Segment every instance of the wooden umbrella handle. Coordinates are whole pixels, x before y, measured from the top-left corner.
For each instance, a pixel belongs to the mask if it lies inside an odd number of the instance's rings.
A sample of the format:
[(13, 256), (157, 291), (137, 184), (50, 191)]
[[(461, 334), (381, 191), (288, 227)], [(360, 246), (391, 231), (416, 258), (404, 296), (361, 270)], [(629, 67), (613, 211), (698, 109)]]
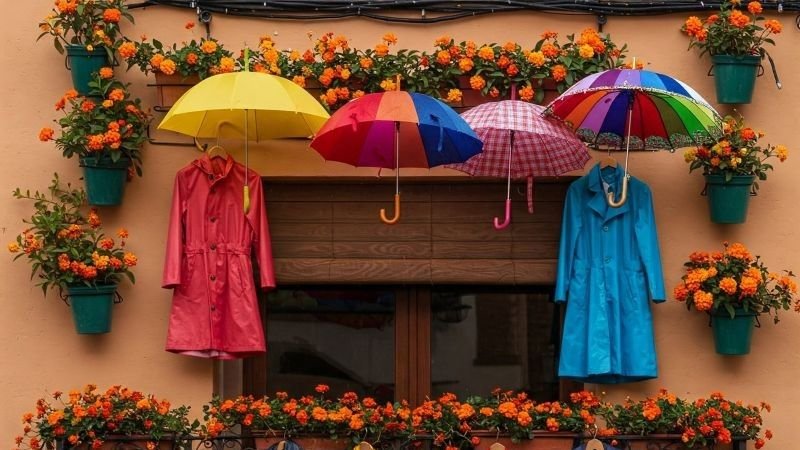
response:
[(394, 217), (390, 219), (386, 217), (386, 211), (383, 207), (380, 211), (380, 218), (383, 223), (388, 224), (394, 224), (398, 222), (400, 218), (400, 194), (396, 193), (394, 197)]

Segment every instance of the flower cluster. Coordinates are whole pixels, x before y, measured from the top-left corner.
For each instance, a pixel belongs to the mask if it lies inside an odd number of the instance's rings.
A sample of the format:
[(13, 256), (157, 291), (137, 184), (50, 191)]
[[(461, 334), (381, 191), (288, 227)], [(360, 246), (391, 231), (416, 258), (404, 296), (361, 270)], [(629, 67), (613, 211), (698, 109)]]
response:
[(14, 241), (8, 244), (8, 250), (17, 256), (13, 259), (26, 258), (32, 264), (32, 276), (39, 276), (39, 285), (45, 294), (49, 288), (56, 287), (62, 289), (69, 285), (116, 284), (122, 276), (127, 276), (133, 283), (134, 279), (131, 269), (138, 261), (137, 257), (125, 249), (128, 230), (120, 229), (117, 234), (118, 241), (102, 233), (100, 217), (93, 208), (85, 216), (82, 209), (87, 197), (82, 189), (72, 189), (69, 184), (62, 186), (56, 173), (47, 193), (22, 191), (18, 188), (12, 193), (17, 199), (34, 200), (35, 213), (25, 222), (29, 226)]
[(184, 77), (196, 76), (201, 80), (213, 74), (232, 72), (236, 69), (236, 63), (231, 52), (223, 48), (223, 45), (213, 38), (185, 41), (179, 47), (176, 43), (170, 47), (166, 47), (159, 41), (155, 39), (148, 41), (144, 38), (140, 41), (133, 41), (127, 40), (120, 44), (118, 51), (121, 57), (126, 61), (128, 69), (135, 66), (145, 73), (151, 72), (169, 75), (178, 74)]
[[(764, 133), (745, 125), (743, 117), (726, 116), (723, 122), (723, 134), (721, 138), (714, 142), (686, 151), (684, 155), (685, 161), (690, 164), (689, 170), (703, 169), (704, 174), (717, 175), (724, 175), (727, 182), (735, 175), (748, 175), (755, 176), (760, 180), (766, 180), (768, 171), (774, 169), (768, 160), (773, 157), (777, 158), (780, 162), (784, 162), (788, 156), (788, 148), (783, 145), (759, 145), (758, 140), (764, 137)], [(754, 187), (759, 188), (757, 182)]]
[(772, 432), (768, 429), (761, 433), (762, 418), (760, 413), (771, 410), (769, 405), (762, 402), (760, 406), (751, 405), (745, 406), (742, 401), (733, 402), (725, 399), (721, 392), (712, 392), (708, 398), (699, 398), (693, 402), (680, 398), (663, 389), (656, 396), (637, 401), (628, 398), (623, 404), (603, 406), (599, 414), (605, 419), (607, 428), (600, 433), (607, 436), (621, 435), (679, 434), (686, 447), (710, 448), (715, 444), (730, 444), (734, 437), (755, 441), (755, 448), (761, 449), (767, 440), (772, 438)]
[(778, 322), (778, 311), (793, 309), (800, 313), (800, 299), (796, 299), (797, 287), (792, 271), (777, 273), (768, 270), (758, 256), (754, 256), (742, 243), (729, 244), (725, 242), (723, 252), (692, 252), (689, 262), (685, 262), (686, 272), (681, 281), (674, 289), (674, 295), (677, 300), (686, 303), (688, 308), (694, 307), (697, 311), (712, 312), (724, 309), (733, 317), (737, 308), (758, 314), (772, 314), (776, 323)]
[[(311, 33), (307, 34), (311, 45), (306, 50), (280, 49), (271, 36), (261, 36), (257, 48), (242, 50), (235, 61), (214, 41), (191, 42), (167, 52), (160, 42), (125, 42), (119, 49), (122, 58), (146, 72), (179, 73), (183, 75), (199, 74), (201, 78), (215, 73), (239, 70), (248, 65), (250, 70), (282, 76), (305, 88), (318, 89), (321, 103), (333, 111), (348, 101), (368, 93), (396, 90), (401, 82), (405, 90), (424, 93), (453, 102), (462, 101), (461, 89), (470, 88), (492, 97), (508, 96), (513, 85), (519, 98), (526, 101), (543, 101), (545, 80), (552, 80), (556, 89), (561, 92), (586, 75), (622, 65), (626, 46), (619, 47), (607, 36), (587, 28), (579, 36), (568, 35), (562, 44), (556, 32), (545, 32), (535, 45), (510, 42), (503, 45), (477, 43), (471, 40), (457, 43), (447, 35), (436, 39), (434, 52), (397, 48), (399, 38), (392, 32), (385, 33), (373, 48), (353, 49), (347, 37), (329, 32), (317, 38)], [(208, 58), (204, 59), (204, 45)]]
[[(775, 45), (770, 36), (782, 32), (782, 25), (778, 20), (772, 19), (766, 20), (760, 15), (763, 9), (761, 3), (755, 0), (749, 2), (746, 7), (746, 12), (739, 10), (740, 0), (725, 0), (721, 4), (719, 13), (711, 15), (704, 22), (697, 16), (690, 16), (681, 28), (690, 38), (690, 48), (695, 47), (701, 49), (701, 54), (741, 56), (759, 55), (763, 56), (765, 51), (762, 46), (766, 43)], [(758, 24), (763, 20), (763, 26)]]
[(129, 13), (124, 0), (55, 0), (55, 6), (50, 14), (39, 23), (40, 32), (39, 39), (49, 35), (54, 37), (55, 47), (60, 53), (64, 53), (64, 44), (84, 46), (90, 51), (97, 47), (102, 46), (110, 53), (117, 44), (120, 33), (119, 23), (123, 17), (132, 22), (133, 18)]
[(350, 436), (357, 442), (368, 439), (375, 440), (381, 437), (390, 438), (407, 429), (406, 421), (410, 416), (410, 410), (406, 402), (379, 404), (371, 397), (360, 398), (354, 393), (350, 392), (335, 400), (326, 397), (326, 392), (330, 389), (325, 385), (317, 385), (315, 395), (308, 395), (297, 398), (291, 398), (284, 392), (277, 392), (274, 398), (265, 397), (256, 399), (251, 396), (241, 396), (232, 400), (213, 399), (209, 405), (204, 406), (205, 423), (201, 428), (202, 433), (209, 437), (213, 437), (230, 428), (241, 425), (260, 432), (269, 433), (290, 437), (306, 434), (321, 434), (331, 438)]
[(96, 450), (102, 447), (105, 439), (110, 435), (137, 435), (145, 437), (149, 441), (146, 448), (153, 450), (156, 442), (166, 435), (183, 434), (191, 427), (187, 418), (189, 407), (183, 406), (173, 408), (168, 401), (118, 385), (112, 386), (105, 391), (98, 391), (96, 385), (88, 384), (81, 390), (74, 390), (65, 395), (60, 391), (53, 392), (50, 397), (37, 400), (35, 411), (26, 413), (22, 416), (23, 428), (23, 435), (17, 437), (14, 450), (52, 448), (51, 444), (58, 440), (73, 448), (83, 444), (88, 448)]
[(459, 76), (468, 79), (468, 87), (480, 91), (485, 95), (496, 97), (507, 95), (512, 88), (517, 89), (513, 94), (523, 101), (541, 102), (544, 96), (544, 79), (553, 80), (559, 93), (580, 79), (589, 74), (621, 66), (626, 47), (618, 48), (608, 36), (601, 35), (589, 27), (578, 36), (567, 34), (565, 43), (559, 43), (557, 32), (545, 31), (538, 42), (531, 47), (525, 47), (519, 43), (510, 41), (503, 44), (478, 44), (473, 41), (465, 41), (457, 44), (448, 36), (439, 37), (435, 43), (437, 49), (428, 69), (440, 77)]
[(150, 118), (141, 108), (141, 100), (132, 98), (125, 85), (113, 78), (113, 69), (103, 67), (89, 84), (90, 90), (89, 96), (81, 98), (75, 90), (69, 90), (55, 105), (56, 110), (64, 111), (65, 116), (55, 122), (61, 127), (61, 136), (56, 139), (54, 130), (49, 127), (42, 128), (39, 133), (39, 139), (44, 142), (53, 140), (64, 156), (69, 158), (75, 155), (80, 157), (91, 156), (98, 158), (109, 158), (115, 162), (124, 157), (129, 158), (135, 171), (141, 176), (141, 148), (147, 138), (147, 128)]
[(205, 434), (213, 437), (232, 427), (243, 425), (255, 430), (293, 436), (311, 433), (333, 437), (351, 437), (355, 442), (397, 438), (408, 440), (422, 440), (430, 438), (436, 446), (449, 448), (479, 443), (481, 438), (473, 434), (473, 430), (489, 431), (509, 435), (516, 441), (532, 438), (534, 430), (581, 432), (595, 422), (595, 412), (601, 404), (596, 396), (588, 392), (574, 393), (570, 402), (556, 402), (536, 403), (524, 393), (497, 390), (491, 398), (471, 397), (462, 402), (453, 394), (447, 393), (434, 400), (427, 400), (412, 410), (406, 401), (381, 405), (370, 397), (360, 398), (353, 392), (346, 393), (340, 398), (333, 400), (326, 397), (327, 385), (318, 385), (316, 394), (291, 399), (286, 393), (279, 392), (272, 398), (239, 397), (233, 400), (216, 399), (204, 408), (206, 422), (202, 428)]

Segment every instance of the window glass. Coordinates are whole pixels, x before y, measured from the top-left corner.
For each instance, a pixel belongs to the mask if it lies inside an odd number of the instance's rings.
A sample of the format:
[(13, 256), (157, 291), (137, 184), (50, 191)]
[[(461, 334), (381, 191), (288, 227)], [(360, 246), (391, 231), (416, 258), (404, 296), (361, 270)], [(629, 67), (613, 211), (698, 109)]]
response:
[(267, 296), (266, 330), (267, 334), (267, 392), (285, 391), (294, 396), (299, 396), (314, 392), (316, 384), (330, 385), (330, 395), (338, 396), (351, 390), (361, 396), (370, 396), (379, 401), (392, 401), (394, 396), (394, 339), (395, 291), (383, 288), (354, 287), (342, 288), (278, 289)]
[(434, 289), (431, 298), (431, 373), (432, 395), (437, 396), (445, 392), (451, 392), (463, 397), (474, 395), (486, 396), (496, 387), (525, 391), (538, 400), (554, 400), (558, 398), (558, 379), (556, 373), (557, 345), (559, 341), (559, 311), (546, 293), (533, 294), (508, 291), (483, 291), (476, 289), (465, 288), (461, 289)]

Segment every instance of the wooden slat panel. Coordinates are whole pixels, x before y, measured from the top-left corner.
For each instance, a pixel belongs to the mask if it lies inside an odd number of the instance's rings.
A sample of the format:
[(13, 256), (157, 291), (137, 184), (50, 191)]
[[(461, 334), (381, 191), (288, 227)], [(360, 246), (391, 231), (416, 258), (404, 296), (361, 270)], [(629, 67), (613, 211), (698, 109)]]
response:
[[(333, 221), (337, 223), (369, 223), (385, 225), (380, 221), (379, 214), (380, 209), (386, 209), (387, 215), (392, 216), (394, 210), (393, 197), (387, 197), (377, 202), (335, 202), (333, 208)], [(401, 223), (429, 223), (431, 220), (431, 207), (430, 203), (424, 202), (407, 202), (403, 199), (401, 202)]]
[(270, 234), (273, 241), (298, 241), (308, 241), (312, 240), (319, 241), (330, 241), (332, 238), (332, 231), (329, 224), (311, 224), (297, 223), (271, 222), (269, 225)]
[(414, 258), (418, 259), (431, 257), (431, 247), (430, 242), (426, 241), (416, 242), (343, 242), (337, 241), (333, 246), (333, 255), (338, 258), (371, 258), (380, 257), (388, 259), (395, 259)]
[(413, 259), (407, 260), (356, 259), (336, 259), (331, 262), (330, 276), (332, 280), (348, 280), (355, 283), (408, 283), (407, 279), (412, 280), (416, 283), (428, 282), (431, 278), (431, 261), (426, 259), (418, 260)]
[(515, 279), (516, 284), (555, 284), (556, 276), (556, 268), (557, 260), (554, 259), (550, 260), (515, 260), (512, 262), (514, 267)]
[[(486, 201), (497, 200), (499, 195), (502, 200), (506, 194), (506, 183), (470, 183), (468, 184), (446, 185), (431, 189), (431, 200), (436, 203), (441, 202)], [(534, 201), (564, 201), (567, 185), (560, 183), (534, 183)], [(512, 183), (512, 200), (526, 200), (527, 187), (525, 183)]]
[(335, 203), (327, 202), (297, 202), (273, 201), (267, 203), (267, 212), (269, 222), (299, 223), (330, 223), (333, 213), (333, 207)]
[(329, 241), (297, 241), (273, 240), (272, 244), (273, 258), (334, 258), (334, 244)]
[(429, 240), (430, 224), (423, 224), (405, 223), (401, 220), (398, 224), (392, 225), (388, 225), (381, 223), (367, 224), (363, 223), (357, 224), (334, 224), (333, 229), (333, 235), (336, 242), (345, 241), (360, 241), (358, 242), (384, 240), (393, 242), (400, 241), (410, 241)]
[(554, 240), (552, 241), (526, 241), (522, 242), (518, 241), (514, 243), (512, 250), (512, 259), (556, 259), (558, 256), (559, 242)]
[(485, 259), (462, 260), (436, 259), (431, 261), (432, 278), (434, 283), (481, 284), (487, 284), (491, 285), (500, 284), (510, 285), (514, 284), (514, 267), (512, 262), (507, 260)]
[[(291, 202), (299, 201), (326, 202), (326, 201), (347, 202), (376, 201), (382, 199), (393, 201), (395, 186), (393, 182), (382, 182), (366, 181), (362, 183), (336, 184), (303, 184), (267, 185), (265, 196), (267, 201), (276, 200)], [(402, 202), (426, 202), (430, 201), (431, 184), (403, 184), (402, 179), (400, 188)]]
[(444, 259), (469, 258), (470, 259), (485, 259), (489, 258), (498, 259), (508, 259), (512, 257), (512, 241), (491, 242), (481, 241), (434, 241), (433, 246), (433, 258)]
[[(278, 284), (300, 284), (311, 283), (318, 284), (331, 282), (330, 273), (330, 265), (331, 259), (295, 258), (274, 258), (275, 277)], [(346, 280), (335, 280), (338, 282), (342, 282)]]
[[(435, 203), (432, 207), (432, 221), (438, 223), (448, 223), (491, 222), (494, 217), (504, 218), (505, 204), (503, 198), (492, 201), (484, 202), (447, 202)], [(563, 203), (550, 201), (534, 201), (534, 214), (528, 213), (526, 200), (512, 202), (512, 223), (539, 222), (551, 222), (560, 220)]]
[(552, 222), (513, 223), (505, 230), (495, 230), (492, 223), (487, 222), (478, 224), (471, 223), (463, 224), (433, 224), (433, 241), (505, 241), (509, 240), (522, 241), (550, 241), (558, 239), (560, 231), (560, 224)]

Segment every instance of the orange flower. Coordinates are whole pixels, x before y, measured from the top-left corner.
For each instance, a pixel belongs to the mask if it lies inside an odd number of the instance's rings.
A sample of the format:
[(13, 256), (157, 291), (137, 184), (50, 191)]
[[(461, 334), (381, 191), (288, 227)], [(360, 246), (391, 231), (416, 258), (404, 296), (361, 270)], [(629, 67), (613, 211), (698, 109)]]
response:
[(361, 415), (359, 414), (355, 414), (357, 415), (353, 415), (350, 419), (349, 424), (350, 429), (355, 430), (359, 430), (363, 428), (364, 424), (364, 422)]
[(495, 56), (495, 54), (493, 48), (485, 45), (479, 49), (477, 54), (479, 58), (480, 58), (486, 61), (493, 61)]
[(446, 35), (442, 35), (444, 36), (441, 36), (435, 40), (435, 45), (438, 46), (442, 47), (449, 46), (452, 40), (450, 36)]
[(763, 9), (761, 3), (757, 1), (752, 1), (748, 3), (747, 7), (748, 11), (752, 14), (758, 14), (762, 13)]
[(99, 74), (101, 78), (105, 79), (109, 79), (113, 77), (113, 69), (110, 67), (103, 67), (99, 70)]
[(696, 36), (703, 28), (703, 24), (699, 17), (695, 16), (690, 16), (686, 21), (683, 28), (686, 33), (691, 36)]
[(8, 247), (8, 251), (12, 253), (16, 253), (20, 251), (20, 247), (18, 243), (16, 242), (10, 242), (7, 247)]
[(447, 50), (442, 50), (436, 53), (436, 62), (441, 65), (446, 65), (450, 63), (451, 61), (451, 55)]
[(785, 289), (789, 290), (792, 294), (797, 292), (797, 286), (794, 280), (793, 280), (787, 276), (783, 276), (778, 281), (779, 285)]
[(88, 218), (88, 222), (91, 228), (95, 229), (99, 227), (101, 225), (101, 221), (96, 209), (92, 208), (89, 213)]
[(738, 28), (743, 28), (747, 26), (750, 22), (750, 18), (746, 15), (740, 11), (734, 9), (729, 16), (728, 20), (731, 25)]
[(120, 228), (117, 232), (117, 236), (122, 239), (127, 239), (129, 235), (128, 231), (124, 228)]
[(470, 58), (465, 58), (467, 57), (459, 59), (458, 65), (460, 70), (465, 73), (471, 71), (474, 67), (474, 61)]
[(114, 8), (110, 8), (103, 11), (103, 21), (107, 23), (118, 23), (121, 18), (121, 13), (119, 9)]
[(593, 57), (594, 55), (594, 51), (593, 47), (587, 44), (584, 44), (579, 47), (579, 56), (585, 59), (589, 59)]
[(301, 75), (297, 75), (292, 78), (292, 81), (296, 84), (301, 87), (305, 87), (306, 85), (306, 81), (305, 77)]
[(521, 100), (529, 102), (533, 100), (534, 98), (535, 92), (532, 86), (528, 85), (519, 90), (518, 93)]
[(356, 91), (352, 93), (352, 99), (355, 99), (363, 97), (365, 94), (366, 93), (362, 90), (356, 90)]
[(533, 51), (528, 54), (526, 58), (528, 62), (532, 64), (536, 67), (541, 67), (545, 62), (545, 57), (542, 51)]
[(499, 404), (497, 409), (499, 413), (508, 418), (514, 418), (517, 416), (518, 412), (516, 405), (512, 402), (504, 402)]
[(644, 418), (649, 421), (653, 421), (660, 416), (662, 412), (660, 407), (658, 406), (656, 402), (652, 400), (649, 400), (645, 402), (642, 413)]
[(483, 89), (486, 85), (486, 81), (483, 77), (479, 75), (475, 75), (475, 76), (470, 77), (469, 81), (470, 87), (474, 90), (479, 90)]
[(364, 57), (359, 60), (359, 64), (362, 69), (368, 69), (372, 67), (373, 65), (373, 59)]
[(173, 60), (169, 59), (164, 59), (159, 66), (159, 70), (163, 73), (167, 75), (173, 75), (176, 71), (176, 64)]
[(489, 91), (489, 96), (493, 98), (495, 98), (499, 97), (500, 93), (498, 89), (496, 87), (492, 87)]
[(104, 145), (104, 134), (100, 134), (96, 135), (87, 135), (87, 148), (91, 151), (99, 151), (103, 149)]
[(189, 30), (195, 27), (195, 22), (191, 21), (187, 22), (184, 27), (186, 28), (185, 29)]
[(518, 424), (521, 426), (525, 427), (530, 425), (533, 421), (529, 413), (523, 411), (518, 414), (516, 419)]
[(125, 93), (123, 89), (117, 88), (111, 91), (108, 95), (108, 99), (114, 101), (120, 101), (124, 100), (125, 96)]
[(735, 295), (737, 287), (737, 282), (733, 278), (729, 277), (725, 277), (720, 280), (719, 286), (723, 291), (729, 295)]
[(204, 53), (209, 54), (216, 52), (218, 46), (216, 42), (211, 40), (203, 40), (200, 47), (201, 49)]
[(324, 394), (330, 390), (329, 386), (324, 384), (319, 384), (315, 387), (315, 391), (318, 393)]
[(553, 59), (554, 58), (558, 56), (560, 52), (556, 46), (550, 43), (546, 43), (541, 47), (541, 51), (543, 55), (547, 58)]
[(390, 45), (397, 44), (398, 40), (398, 39), (394, 33), (389, 32), (383, 35), (382, 39), (387, 45)]
[(185, 61), (186, 59), (187, 64), (192, 65), (196, 65), (198, 61), (199, 57), (196, 53), (191, 52), (186, 55)]
[(548, 31), (550, 30), (546, 31), (541, 34), (541, 38), (546, 40), (549, 39), (555, 39), (558, 35), (558, 33), (553, 31)]
[(149, 61), (151, 66), (155, 69), (159, 69), (160, 65), (163, 61), (165, 59), (163, 55), (159, 54), (156, 54), (151, 57)]
[(222, 73), (229, 73), (234, 71), (235, 67), (235, 59), (228, 57), (221, 57), (219, 65), (219, 71)]
[(752, 255), (744, 245), (740, 243), (734, 243), (727, 246), (725, 251), (729, 256), (747, 261), (754, 259)]
[(517, 44), (515, 42), (509, 41), (510, 42), (506, 42), (503, 46), (503, 50), (509, 53), (515, 52), (517, 48)]
[(380, 86), (385, 91), (392, 91), (397, 89), (397, 87), (395, 83), (391, 78), (388, 78), (381, 81)]
[(446, 98), (447, 102), (453, 103), (457, 103), (462, 101), (463, 95), (462, 91), (458, 89), (449, 89), (448, 93)]
[(549, 417), (546, 421), (546, 426), (547, 430), (552, 431), (558, 431), (559, 429), (559, 425), (558, 421), (554, 418), (553, 417)]
[(778, 34), (782, 31), (782, 25), (778, 20), (770, 19), (771, 20), (766, 20), (764, 24), (764, 28), (770, 31), (771, 33)]
[(506, 68), (506, 72), (508, 76), (512, 77), (516, 76), (519, 72), (517, 65), (512, 63)]
[(54, 130), (51, 128), (47, 127), (43, 127), (40, 131), (38, 137), (40, 141), (44, 142), (52, 140), (54, 136)]
[(486, 407), (482, 407), (479, 411), (481, 415), (488, 417), (492, 416), (494, 414), (494, 410), (492, 408)]
[(127, 41), (119, 46), (118, 51), (121, 56), (126, 59), (133, 57), (136, 53), (136, 46), (133, 42)]
[(713, 306), (713, 294), (700, 290), (699, 290), (694, 293), (693, 297), (694, 303), (695, 308), (699, 311), (709, 311)]
[(376, 55), (376, 56), (383, 57), (389, 54), (389, 48), (387, 44), (383, 43), (380, 43), (375, 46), (374, 51)]
[(133, 253), (127, 252), (126, 252), (123, 257), (123, 261), (127, 266), (132, 267), (137, 265), (138, 259)]
[(683, 302), (688, 298), (689, 291), (685, 284), (681, 283), (675, 287), (673, 291), (673, 295), (676, 300)]
[(565, 65), (559, 64), (554, 66), (551, 70), (551, 74), (554, 80), (557, 82), (563, 81), (566, 77), (567, 71)]

